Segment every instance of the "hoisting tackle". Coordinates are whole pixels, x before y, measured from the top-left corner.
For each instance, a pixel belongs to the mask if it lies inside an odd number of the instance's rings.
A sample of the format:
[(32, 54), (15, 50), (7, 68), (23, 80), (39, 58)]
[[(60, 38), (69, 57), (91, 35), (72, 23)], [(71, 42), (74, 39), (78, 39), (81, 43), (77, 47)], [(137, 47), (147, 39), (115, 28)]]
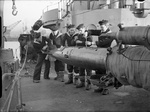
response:
[(12, 0), (13, 3), (12, 10), (13, 8), (12, 13), (15, 17), (16, 16), (18, 12), (16, 9), (17, 9), (15, 4), (15, 0)]

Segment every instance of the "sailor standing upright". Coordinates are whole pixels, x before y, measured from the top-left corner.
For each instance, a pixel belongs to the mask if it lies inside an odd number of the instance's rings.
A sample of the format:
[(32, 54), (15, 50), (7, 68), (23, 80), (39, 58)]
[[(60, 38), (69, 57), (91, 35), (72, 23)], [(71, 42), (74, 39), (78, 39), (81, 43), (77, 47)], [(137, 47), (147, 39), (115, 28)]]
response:
[[(50, 36), (49, 34), (49, 38), (50, 40), (52, 45), (56, 47), (55, 48), (59, 50), (59, 49), (63, 48), (62, 41), (62, 36), (63, 36), (61, 32), (59, 31), (60, 25), (60, 24), (59, 20), (57, 20), (53, 23), (48, 25), (48, 27), (51, 31)], [(57, 75), (54, 79), (54, 80), (58, 80), (58, 79), (62, 82), (64, 82), (64, 70), (65, 68), (64, 63), (58, 60), (55, 60), (54, 64), (55, 62), (55, 68), (54, 66), (56, 74)], [(50, 50), (52, 50), (54, 49), (50, 47)]]

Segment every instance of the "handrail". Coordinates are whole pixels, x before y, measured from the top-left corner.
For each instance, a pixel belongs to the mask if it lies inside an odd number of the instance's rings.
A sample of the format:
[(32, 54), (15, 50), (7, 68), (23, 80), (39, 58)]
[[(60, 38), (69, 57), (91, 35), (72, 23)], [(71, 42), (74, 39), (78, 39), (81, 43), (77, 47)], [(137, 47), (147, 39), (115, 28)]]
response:
[[(44, 13), (48, 11), (49, 11), (48, 8), (55, 5), (59, 5), (60, 2), (57, 2), (57, 3), (49, 5), (44, 8), (42, 12)], [(51, 9), (50, 8), (50, 10), (51, 10)], [(46, 10), (46, 11), (45, 12), (45, 10)]]
[(8, 105), (6, 111), (7, 112), (9, 112), (12, 99), (14, 91), (15, 83), (16, 85), (17, 80), (15, 79), (11, 89), (10, 92), (9, 100)]
[(17, 110), (21, 111), (23, 109), (22, 105), (23, 106), (22, 102), (22, 98), (21, 87), (20, 77), (17, 78), (19, 78), (18, 81), (17, 86), (18, 84), (18, 103)]
[[(5, 112), (9, 112), (9, 109), (12, 97), (14, 88), (16, 82), (15, 79), (17, 78), (14, 78), (12, 86), (10, 91), (7, 97), (7, 99), (6, 99), (4, 104), (1, 110), (1, 112), (4, 112), (4, 109), (8, 101), (7, 111)], [(9, 76), (9, 74), (8, 74), (3, 77)]]
[[(2, 77), (2, 81), (6, 78), (4, 77), (10, 76), (15, 76), (12, 82), (11, 90), (10, 91), (7, 97), (3, 106), (2, 107), (1, 112), (9, 112), (12, 99), (14, 91), (15, 85), (17, 82), (18, 88), (18, 104), (17, 109), (20, 110), (18, 111), (23, 110), (22, 105), (23, 105), (22, 102), (22, 98), (21, 89), (20, 91), (21, 87), (20, 84), (21, 86), (20, 81), (20, 73), (23, 69), (26, 63), (27, 58), (28, 46), (27, 44), (25, 58), (22, 68), (21, 68), (13, 75), (12, 74), (14, 73), (5, 73)], [(4, 110), (6, 106), (7, 102), (8, 104), (6, 111)]]
[(4, 77), (10, 76), (14, 76), (14, 74), (12, 73), (4, 73), (2, 76), (2, 81), (6, 78)]
[(107, 6), (117, 3), (115, 2), (119, 2), (119, 0), (115, 0), (117, 1), (114, 1), (109, 4), (104, 4), (101, 6), (99, 7), (104, 8), (106, 6)]

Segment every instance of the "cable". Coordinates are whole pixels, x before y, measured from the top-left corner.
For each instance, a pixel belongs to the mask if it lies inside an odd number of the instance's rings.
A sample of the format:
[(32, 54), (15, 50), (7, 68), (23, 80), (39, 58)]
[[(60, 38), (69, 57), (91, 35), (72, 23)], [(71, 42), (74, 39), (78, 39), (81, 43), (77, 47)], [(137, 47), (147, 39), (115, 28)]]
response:
[[(6, 99), (4, 104), (1, 110), (3, 112), (4, 111), (4, 109), (7, 103), (8, 102), (8, 107), (7, 107), (7, 111), (6, 112), (8, 112), (10, 107), (10, 103), (11, 103), (12, 97), (13, 96), (13, 91), (14, 91), (15, 83), (19, 80), (20, 77), (20, 73), (23, 69), (26, 63), (26, 60), (27, 60), (28, 44), (26, 48), (26, 54), (25, 54), (25, 59), (22, 67), (21, 67), (21, 69), (18, 70), (17, 72), (15, 73), (15, 77), (14, 80), (12, 81), (13, 83), (12, 83), (11, 91), (9, 93), (6, 100)], [(21, 103), (20, 101), (19, 103)], [(17, 48), (18, 49), (18, 48)], [(21, 93), (20, 94), (21, 94)], [(9, 101), (9, 102), (8, 101)]]
[(15, 49), (15, 53), (16, 57), (14, 58), (18, 59), (17, 52), (17, 51), (20, 47), (19, 45), (19, 47)]
[(21, 69), (20, 68), (20, 73), (22, 71), (26, 63), (27, 58), (28, 46), (27, 44), (27, 46), (25, 55), (25, 59)]
[[(150, 60), (140, 60), (132, 59), (124, 54), (125, 53), (121, 53), (121, 55), (129, 60), (134, 61), (150, 61)], [(142, 53), (141, 58), (142, 56), (142, 55), (145, 53)]]

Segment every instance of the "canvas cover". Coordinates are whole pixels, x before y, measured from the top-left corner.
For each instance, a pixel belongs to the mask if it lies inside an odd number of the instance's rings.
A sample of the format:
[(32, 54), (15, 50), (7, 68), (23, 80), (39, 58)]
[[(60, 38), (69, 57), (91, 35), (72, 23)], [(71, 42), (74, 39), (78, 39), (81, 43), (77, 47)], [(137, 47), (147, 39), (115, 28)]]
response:
[(140, 46), (136, 46), (134, 47), (129, 47), (126, 49), (121, 53), (120, 54), (117, 52), (118, 48), (116, 47), (114, 47), (112, 51), (113, 51), (112, 54), (108, 55), (106, 62), (107, 66), (107, 70), (111, 72), (122, 84), (127, 85), (131, 85), (136, 87), (143, 88), (149, 91), (150, 91), (150, 52), (146, 47)]

